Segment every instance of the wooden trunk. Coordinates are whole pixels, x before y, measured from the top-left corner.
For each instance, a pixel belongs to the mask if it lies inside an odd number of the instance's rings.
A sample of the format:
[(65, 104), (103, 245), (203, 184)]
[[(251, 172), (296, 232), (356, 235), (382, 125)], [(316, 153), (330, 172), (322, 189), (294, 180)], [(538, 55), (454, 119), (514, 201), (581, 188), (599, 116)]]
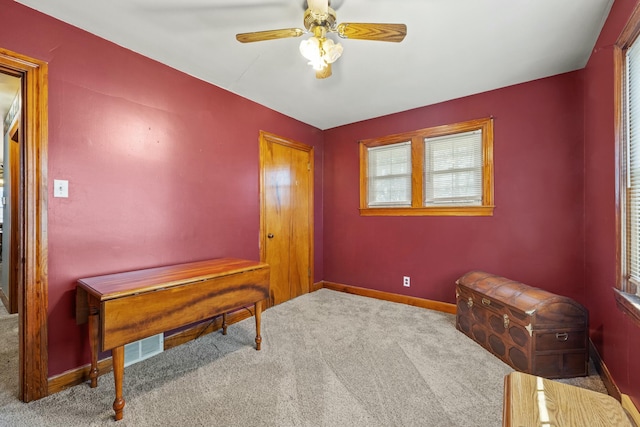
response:
[(549, 378), (562, 378), (588, 375), (588, 312), (583, 306), (569, 298), (561, 296), (502, 277), (479, 271), (471, 271), (456, 281), (456, 298), (457, 304), (456, 327), (486, 349), (517, 370), (534, 375)]

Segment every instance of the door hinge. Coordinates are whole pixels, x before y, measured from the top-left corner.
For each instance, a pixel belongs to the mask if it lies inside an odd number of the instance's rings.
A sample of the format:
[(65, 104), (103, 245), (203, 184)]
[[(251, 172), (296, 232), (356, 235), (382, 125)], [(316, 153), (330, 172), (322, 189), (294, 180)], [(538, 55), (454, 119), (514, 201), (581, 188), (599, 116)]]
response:
[(308, 276), (310, 279), (311, 275), (311, 271), (309, 266), (308, 271)]
[(309, 172), (311, 169), (311, 164), (309, 163), (307, 164), (308, 170)]

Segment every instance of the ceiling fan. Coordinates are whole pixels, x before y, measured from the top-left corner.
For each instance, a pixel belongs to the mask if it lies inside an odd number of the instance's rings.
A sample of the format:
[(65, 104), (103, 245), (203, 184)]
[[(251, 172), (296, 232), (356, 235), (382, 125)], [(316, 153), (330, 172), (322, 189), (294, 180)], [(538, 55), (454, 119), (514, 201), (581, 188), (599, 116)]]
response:
[(394, 42), (401, 42), (406, 35), (406, 24), (370, 23), (337, 23), (336, 13), (330, 6), (330, 0), (308, 0), (306, 10), (304, 14), (304, 30), (299, 28), (291, 28), (244, 33), (237, 34), (236, 39), (240, 42), (245, 43), (286, 38), (297, 37), (311, 33), (312, 37), (302, 41), (300, 45), (300, 51), (316, 71), (316, 78), (323, 79), (332, 75), (331, 64), (341, 56), (343, 50), (342, 45), (327, 37), (327, 33), (336, 33), (340, 38)]

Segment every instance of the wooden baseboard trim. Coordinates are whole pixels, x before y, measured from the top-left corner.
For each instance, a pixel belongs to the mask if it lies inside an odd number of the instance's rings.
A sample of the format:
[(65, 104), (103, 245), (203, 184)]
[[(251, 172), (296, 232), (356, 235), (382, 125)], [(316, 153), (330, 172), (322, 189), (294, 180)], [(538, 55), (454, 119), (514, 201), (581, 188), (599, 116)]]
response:
[(313, 284), (312, 283), (310, 292), (314, 292), (323, 288), (323, 282), (317, 282)]
[(590, 355), (595, 367), (601, 378), (609, 394), (610, 395), (619, 401), (631, 420), (635, 425), (636, 427), (640, 427), (640, 413), (629, 396), (622, 393), (621, 392), (615, 383), (608, 369), (602, 360), (595, 346), (591, 340), (589, 340), (590, 350)]
[[(70, 370), (56, 376), (48, 378), (48, 390), (47, 395), (51, 395), (57, 393), (66, 389), (83, 383), (89, 381), (90, 364), (87, 364), (78, 368)], [(98, 366), (99, 376), (106, 374), (112, 371), (112, 361), (111, 357), (109, 357), (98, 361)]]
[[(165, 351), (218, 330), (222, 328), (222, 316), (218, 316), (206, 322), (201, 323), (175, 334), (165, 337), (164, 346)], [(89, 381), (90, 364), (85, 365), (65, 372), (48, 379), (48, 395), (54, 394), (69, 388), (83, 383)], [(227, 323), (230, 325), (253, 316), (253, 309), (244, 308), (227, 314)], [(98, 361), (99, 377), (112, 371), (112, 359), (109, 357)]]
[(456, 314), (456, 305), (442, 302), (407, 296), (381, 291), (347, 285), (324, 281), (320, 282), (322, 288), (373, 298), (392, 302), (401, 303), (414, 306), (433, 310), (452, 314)]
[(608, 369), (602, 360), (593, 342), (589, 338), (589, 350), (590, 356), (593, 362), (595, 367), (601, 378), (607, 390), (609, 395), (610, 395), (619, 401), (621, 400), (621, 393), (619, 389), (615, 383)]

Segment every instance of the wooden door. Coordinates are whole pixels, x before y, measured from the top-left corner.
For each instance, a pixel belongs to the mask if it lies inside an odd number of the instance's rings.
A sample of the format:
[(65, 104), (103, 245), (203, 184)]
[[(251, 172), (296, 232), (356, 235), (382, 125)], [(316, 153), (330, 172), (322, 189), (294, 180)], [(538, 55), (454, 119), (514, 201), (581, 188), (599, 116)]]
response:
[(270, 305), (275, 305), (309, 292), (313, 275), (312, 261), (313, 253), (313, 148), (309, 146), (264, 132), (260, 133), (261, 183), (261, 218), (260, 245), (261, 261), (268, 263), (271, 267), (271, 278)]

